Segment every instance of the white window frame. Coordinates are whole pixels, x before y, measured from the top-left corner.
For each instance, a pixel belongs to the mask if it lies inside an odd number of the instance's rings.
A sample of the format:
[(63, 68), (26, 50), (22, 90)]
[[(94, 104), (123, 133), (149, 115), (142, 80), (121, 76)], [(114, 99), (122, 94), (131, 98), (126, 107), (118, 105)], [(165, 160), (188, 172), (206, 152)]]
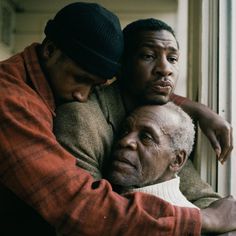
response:
[[(236, 84), (235, 80), (236, 68), (236, 49), (235, 45), (236, 39), (236, 4), (234, 0), (230, 0), (224, 1), (220, 0), (219, 3), (219, 69), (219, 84), (218, 88), (219, 104), (219, 108), (218, 110), (219, 114), (231, 123), (234, 129), (236, 129), (236, 113), (235, 109), (236, 103)], [(226, 195), (231, 194), (236, 197), (236, 173), (235, 169), (236, 163), (236, 152), (235, 148), (232, 152), (231, 157), (226, 164), (222, 166), (218, 166), (218, 191)], [(236, 139), (234, 134), (234, 147), (236, 147), (235, 143)]]
[[(189, 71), (188, 96), (193, 99), (207, 105), (231, 123), (236, 130), (236, 113), (235, 109), (236, 101), (236, 83), (233, 77), (236, 73), (236, 65), (235, 56), (236, 50), (235, 46), (236, 38), (235, 34), (236, 24), (236, 4), (234, 0), (197, 0), (199, 1), (190, 0), (189, 3), (189, 56), (189, 63), (188, 67)], [(212, 185), (214, 189), (223, 195), (233, 194), (236, 198), (236, 172), (233, 167), (236, 166), (236, 152), (233, 150), (231, 157), (223, 166), (216, 161), (215, 154), (205, 136), (198, 130), (197, 148), (194, 163), (202, 178)], [(234, 143), (236, 139), (234, 136)]]

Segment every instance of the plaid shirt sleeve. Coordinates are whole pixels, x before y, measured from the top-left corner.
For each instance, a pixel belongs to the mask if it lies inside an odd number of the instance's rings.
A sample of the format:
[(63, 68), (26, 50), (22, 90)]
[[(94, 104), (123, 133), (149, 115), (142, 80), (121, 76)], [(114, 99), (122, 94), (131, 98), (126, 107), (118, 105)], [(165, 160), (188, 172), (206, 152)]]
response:
[(34, 91), (21, 82), (11, 77), (7, 80), (3, 80), (0, 73), (0, 179), (0, 183), (9, 189), (35, 209), (46, 220), (61, 232), (69, 236), (88, 235), (94, 236), (117, 235), (140, 235), (140, 231), (144, 235), (199, 235), (201, 227), (200, 213), (198, 209), (176, 207), (154, 196), (138, 193), (121, 196), (112, 191), (110, 184), (106, 181), (94, 182), (92, 177), (85, 171), (75, 165), (76, 159), (67, 152), (58, 144), (52, 131), (52, 116), (51, 112)]

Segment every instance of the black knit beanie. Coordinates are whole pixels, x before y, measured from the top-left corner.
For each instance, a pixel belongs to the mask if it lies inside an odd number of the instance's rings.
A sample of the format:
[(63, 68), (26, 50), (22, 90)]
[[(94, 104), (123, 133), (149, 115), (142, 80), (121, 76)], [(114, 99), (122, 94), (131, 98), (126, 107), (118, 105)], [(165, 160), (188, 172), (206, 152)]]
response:
[(111, 79), (117, 72), (119, 68), (119, 60), (123, 51), (123, 35), (118, 17), (108, 10), (97, 4), (93, 3), (76, 2), (68, 5), (59, 11), (53, 19), (48, 21), (44, 31), (47, 37), (57, 44), (60, 49), (80, 66), (91, 73), (106, 79)]

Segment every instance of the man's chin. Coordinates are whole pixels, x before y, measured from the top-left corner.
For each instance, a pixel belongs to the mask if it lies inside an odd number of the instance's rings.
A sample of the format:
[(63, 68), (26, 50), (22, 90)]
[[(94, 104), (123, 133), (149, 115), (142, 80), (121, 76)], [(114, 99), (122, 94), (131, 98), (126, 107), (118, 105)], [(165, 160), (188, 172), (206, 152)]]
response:
[(146, 97), (143, 102), (144, 105), (163, 105), (169, 102), (170, 100), (169, 96), (159, 95), (158, 95), (154, 97)]
[(130, 188), (128, 187), (135, 185), (133, 184), (137, 182), (133, 177), (130, 177), (133, 175), (127, 175), (123, 173), (124, 174), (122, 174), (118, 172), (112, 172), (108, 177), (108, 181), (112, 183), (114, 185), (121, 186), (119, 187), (126, 188)]

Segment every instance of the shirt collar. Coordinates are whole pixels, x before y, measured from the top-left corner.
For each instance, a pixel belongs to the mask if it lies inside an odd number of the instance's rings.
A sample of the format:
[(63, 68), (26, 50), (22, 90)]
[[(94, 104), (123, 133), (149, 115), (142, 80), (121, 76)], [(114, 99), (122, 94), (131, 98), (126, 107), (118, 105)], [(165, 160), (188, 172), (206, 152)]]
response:
[(39, 58), (37, 54), (37, 49), (40, 45), (38, 43), (34, 43), (28, 47), (26, 47), (23, 53), (23, 55), (25, 62), (29, 78), (31, 81), (36, 92), (37, 92), (44, 102), (48, 107), (54, 116), (55, 116), (55, 102), (53, 94), (45, 75), (43, 72), (39, 62)]

